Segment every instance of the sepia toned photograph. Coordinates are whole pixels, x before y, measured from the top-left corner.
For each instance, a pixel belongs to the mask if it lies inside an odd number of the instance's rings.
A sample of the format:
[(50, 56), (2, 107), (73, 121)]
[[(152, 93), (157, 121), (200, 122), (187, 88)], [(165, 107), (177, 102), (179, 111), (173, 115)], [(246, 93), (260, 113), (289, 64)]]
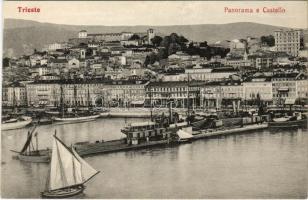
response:
[(1, 157), (1, 186), (0, 197), (6, 199), (72, 198), (77, 199), (307, 199), (308, 187), (308, 138), (307, 127), (308, 105), (308, 52), (307, 1), (2, 1), (2, 20)]

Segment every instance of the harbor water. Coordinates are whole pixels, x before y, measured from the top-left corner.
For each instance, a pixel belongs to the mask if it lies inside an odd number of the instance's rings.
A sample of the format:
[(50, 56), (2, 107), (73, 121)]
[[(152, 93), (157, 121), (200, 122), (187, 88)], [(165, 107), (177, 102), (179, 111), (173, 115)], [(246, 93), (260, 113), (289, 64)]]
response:
[[(84, 198), (306, 198), (308, 181), (307, 175), (308, 157), (307, 149), (308, 143), (307, 130), (299, 129), (291, 129), (273, 130), (267, 129), (252, 132), (223, 136), (200, 140), (174, 147), (147, 149), (98, 155), (84, 158), (93, 167), (102, 172), (87, 183)], [(1, 198), (38, 198), (45, 187), (47, 174), (49, 165), (42, 163), (26, 163), (13, 158), (14, 153), (9, 150), (20, 150), (26, 140), (27, 132), (30, 128), (1, 132)], [(111, 119), (107, 118), (85, 123), (58, 125), (53, 124), (38, 127), (39, 139), (39, 148), (51, 148), (52, 135), (56, 131), (59, 138), (69, 146), (76, 142), (119, 139), (125, 136), (119, 131), (127, 122), (136, 121), (143, 121), (147, 119), (125, 119), (117, 118)]]

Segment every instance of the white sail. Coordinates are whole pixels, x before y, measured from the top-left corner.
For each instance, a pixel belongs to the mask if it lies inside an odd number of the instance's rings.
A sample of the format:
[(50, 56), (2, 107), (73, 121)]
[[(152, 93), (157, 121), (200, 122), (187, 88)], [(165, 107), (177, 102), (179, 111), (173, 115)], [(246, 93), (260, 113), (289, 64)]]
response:
[(76, 149), (72, 149), (73, 152), (75, 156), (79, 161), (81, 165), (81, 172), (84, 183), (85, 182), (95, 175), (96, 174), (99, 172), (92, 167), (84, 160), (81, 158), (75, 150)]
[(54, 137), (52, 153), (50, 173), (49, 186), (49, 190), (54, 190), (63, 188), (83, 183), (83, 180), (81, 172), (81, 164), (77, 158), (72, 154), (66, 146), (55, 137)]

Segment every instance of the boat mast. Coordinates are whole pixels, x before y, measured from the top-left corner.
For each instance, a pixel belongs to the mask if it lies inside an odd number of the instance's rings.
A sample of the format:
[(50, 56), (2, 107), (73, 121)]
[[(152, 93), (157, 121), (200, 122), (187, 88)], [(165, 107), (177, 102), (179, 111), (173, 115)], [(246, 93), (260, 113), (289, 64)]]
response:
[(87, 98), (88, 104), (88, 109), (90, 112), (90, 105), (91, 107), (90, 98), (89, 83), (88, 85), (87, 97), (88, 99)]
[(35, 133), (36, 141), (36, 151), (38, 151), (38, 132)]
[(63, 91), (63, 87), (61, 82), (60, 87), (60, 105), (62, 118), (64, 118), (64, 104)]
[(172, 106), (172, 102), (169, 98), (169, 103), (168, 101), (169, 107), (169, 122), (172, 123), (173, 123), (173, 119)]
[(17, 112), (17, 104), (15, 91), (15, 87), (13, 85), (13, 113), (16, 114)]
[(74, 85), (74, 101), (75, 111), (75, 115), (77, 115), (77, 88), (75, 84)]
[(189, 89), (190, 79), (189, 74), (188, 72), (187, 83), (187, 118), (190, 114), (190, 110), (189, 106), (190, 94)]
[(29, 154), (31, 150), (30, 145), (32, 139), (32, 135), (35, 130), (37, 125), (30, 131), (28, 131), (27, 135), (27, 139), (21, 151), (20, 150), (20, 154), (26, 154), (28, 150)]
[(153, 87), (149, 86), (150, 94), (149, 92), (150, 104), (150, 117), (151, 121), (153, 121), (153, 117), (152, 104), (152, 88)]

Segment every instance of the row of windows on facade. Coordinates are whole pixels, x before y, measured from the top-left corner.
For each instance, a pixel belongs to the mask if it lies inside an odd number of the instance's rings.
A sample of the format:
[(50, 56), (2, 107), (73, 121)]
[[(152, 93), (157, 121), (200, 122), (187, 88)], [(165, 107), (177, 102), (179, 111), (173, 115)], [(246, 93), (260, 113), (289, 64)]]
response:
[[(288, 91), (292, 92), (293, 90), (295, 93), (296, 89), (296, 88), (288, 88)], [(273, 93), (276, 93), (277, 89), (280, 89), (278, 88), (274, 88), (272, 89)]]
[(285, 43), (287, 45), (298, 45), (300, 41), (298, 40), (287, 40), (283, 39), (285, 40), (280, 39), (282, 40), (277, 40), (276, 43), (276, 45), (283, 45), (280, 43)]
[(294, 31), (296, 32), (293, 31), (291, 32), (276, 32), (276, 35), (277, 37), (282, 36), (294, 36), (292, 37), (296, 36), (300, 36), (300, 32)]
[(283, 47), (287, 48), (287, 47), (291, 48), (290, 47), (296, 48), (294, 47), (299, 47), (299, 46), (298, 42), (297, 44), (291, 43), (293, 44), (287, 43), (283, 43), (285, 44), (279, 44), (275, 45), (279, 48), (280, 46), (280, 48)]
[(287, 83), (272, 83), (272, 86), (294, 86), (297, 84), (294, 82), (291, 82)]
[(300, 46), (298, 45), (295, 47), (290, 46), (286, 47), (278, 47), (278, 49), (282, 49), (287, 51), (291, 51), (298, 52), (300, 48)]

